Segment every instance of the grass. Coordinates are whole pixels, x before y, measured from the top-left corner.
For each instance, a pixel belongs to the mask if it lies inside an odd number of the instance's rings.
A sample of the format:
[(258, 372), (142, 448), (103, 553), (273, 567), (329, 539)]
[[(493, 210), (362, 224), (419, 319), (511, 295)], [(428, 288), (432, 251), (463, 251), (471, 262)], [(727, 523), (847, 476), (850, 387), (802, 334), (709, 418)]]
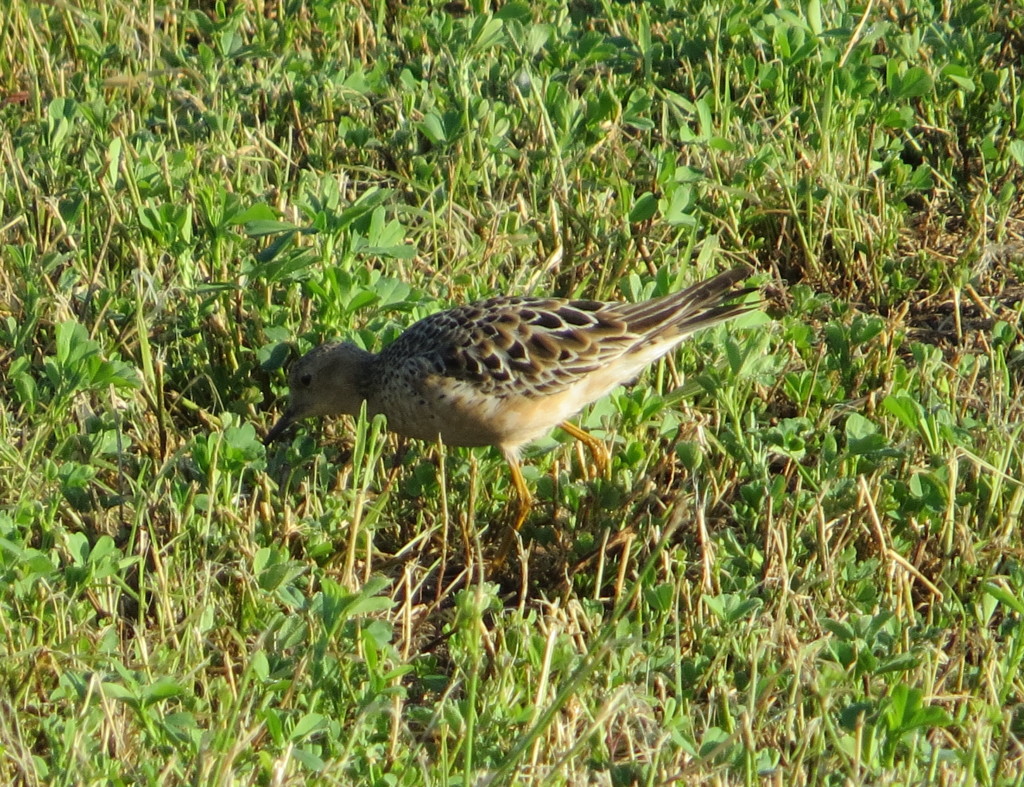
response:
[[(1024, 489), (1021, 300), (1024, 265), (1024, 14), (1017, 3), (576, 2), (333, 3), (142, 5), (12, 3), (0, 35), (0, 781), (12, 784), (922, 784), (1019, 785), (1024, 767)], [(767, 293), (765, 311), (704, 333), (579, 419), (613, 449), (610, 477), (593, 479), (588, 458), (557, 433), (528, 450), (526, 473), (541, 502), (524, 529), (526, 553), (511, 572), (488, 572), (484, 556), (500, 539), (511, 487), (499, 454), (400, 442), (366, 418), (303, 428), (290, 443), (267, 452), (259, 441), (280, 408), (287, 363), (313, 344), (343, 335), (377, 350), (414, 320), (449, 304), (506, 292), (637, 300), (675, 288), (744, 262)]]

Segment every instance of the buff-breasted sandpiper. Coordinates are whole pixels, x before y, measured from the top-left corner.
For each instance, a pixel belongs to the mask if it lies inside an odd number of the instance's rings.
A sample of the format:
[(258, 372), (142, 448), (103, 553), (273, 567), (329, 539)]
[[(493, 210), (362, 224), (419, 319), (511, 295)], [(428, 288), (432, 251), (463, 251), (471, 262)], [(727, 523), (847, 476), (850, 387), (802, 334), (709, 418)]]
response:
[(666, 354), (691, 334), (757, 308), (758, 304), (741, 300), (757, 289), (735, 287), (750, 271), (739, 267), (672, 294), (637, 303), (606, 302), (542, 297), (497, 297), (436, 313), (416, 322), (377, 355), (348, 342), (319, 345), (292, 365), (288, 377), (290, 403), (265, 438), (267, 445), (281, 436), (289, 426), (310, 416), (357, 415), (365, 401), (367, 415), (384, 414), (388, 429), (400, 435), (458, 446), (497, 446), (508, 460), (518, 500), (514, 529), (520, 528), (533, 503), (519, 466), (519, 448), (558, 426), (587, 444), (601, 466), (607, 458), (602, 443), (566, 420), (616, 387), (635, 378), (644, 367)]

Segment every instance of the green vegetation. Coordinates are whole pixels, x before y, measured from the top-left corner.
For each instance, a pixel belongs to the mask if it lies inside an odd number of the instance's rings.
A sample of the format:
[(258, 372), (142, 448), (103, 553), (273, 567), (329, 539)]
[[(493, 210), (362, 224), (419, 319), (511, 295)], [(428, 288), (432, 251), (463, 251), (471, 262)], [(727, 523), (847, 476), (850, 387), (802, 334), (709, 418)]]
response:
[[(2, 784), (757, 784), (1015, 784), (1024, 770), (1024, 391), (1021, 280), (1024, 270), (1024, 12), (1019, 3), (680, 1), (543, 3), (307, 2), (171, 5), (13, 1), (0, 24), (0, 776)], [(512, 489), (499, 453), (399, 442), (375, 422), (310, 424), (268, 452), (259, 440), (280, 409), (287, 362), (319, 341), (345, 336), (377, 350), (414, 320), (446, 305), (504, 292), (638, 299), (683, 285), (744, 262), (767, 291), (765, 311), (706, 332), (580, 418), (614, 453), (608, 478), (593, 478), (589, 457), (559, 432), (528, 450), (525, 472), (540, 501), (524, 528), (525, 559), (489, 573)]]

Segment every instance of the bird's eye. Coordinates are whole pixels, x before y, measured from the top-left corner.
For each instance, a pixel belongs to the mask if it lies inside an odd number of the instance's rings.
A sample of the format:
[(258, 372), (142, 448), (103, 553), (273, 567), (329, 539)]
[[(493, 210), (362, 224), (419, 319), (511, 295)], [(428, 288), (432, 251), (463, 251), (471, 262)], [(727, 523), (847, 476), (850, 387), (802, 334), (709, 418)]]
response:
[(300, 384), (304, 387), (308, 387), (311, 383), (312, 379), (312, 375), (309, 373), (304, 373), (299, 379)]

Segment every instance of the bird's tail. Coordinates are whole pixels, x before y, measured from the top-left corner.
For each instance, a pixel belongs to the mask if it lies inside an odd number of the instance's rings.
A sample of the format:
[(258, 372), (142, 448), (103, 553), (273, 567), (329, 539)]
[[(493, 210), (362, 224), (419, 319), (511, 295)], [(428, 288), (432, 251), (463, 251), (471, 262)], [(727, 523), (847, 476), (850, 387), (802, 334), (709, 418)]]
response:
[(743, 297), (759, 290), (755, 287), (735, 289), (735, 285), (749, 275), (749, 268), (737, 267), (678, 292), (621, 308), (619, 315), (626, 323), (629, 330), (642, 338), (638, 345), (659, 344), (667, 340), (672, 343), (694, 332), (751, 311), (760, 306), (760, 300), (740, 302)]

